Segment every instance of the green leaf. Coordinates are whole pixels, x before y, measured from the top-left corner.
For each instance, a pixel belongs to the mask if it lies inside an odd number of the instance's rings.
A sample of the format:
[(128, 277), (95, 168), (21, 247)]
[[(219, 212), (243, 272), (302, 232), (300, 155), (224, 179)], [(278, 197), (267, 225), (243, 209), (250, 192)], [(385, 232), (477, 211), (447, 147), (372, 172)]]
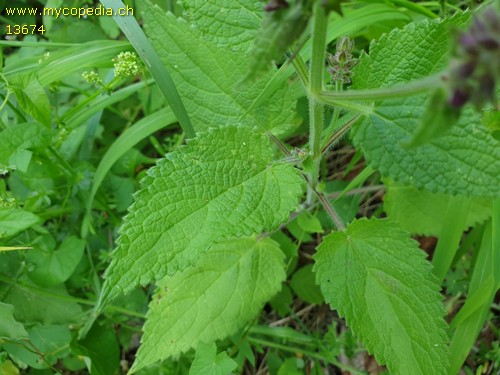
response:
[(316, 284), (314, 274), (312, 268), (314, 267), (311, 265), (306, 265), (294, 273), (290, 281), (290, 285), (295, 294), (304, 301), (310, 304), (320, 304), (324, 302), (324, 299), (320, 289)]
[(285, 277), (283, 255), (276, 242), (268, 238), (258, 241), (252, 238), (242, 238), (230, 240), (213, 245), (209, 251), (202, 255), (196, 266), (166, 278), (159, 283), (159, 289), (150, 305), (141, 345), (137, 354), (137, 358), (132, 368), (132, 372), (158, 361), (196, 347), (200, 342), (211, 343), (216, 340), (225, 338), (244, 326), (250, 319), (257, 315), (265, 302), (278, 292)]
[(291, 305), (293, 302), (293, 296), (291, 291), (287, 284), (283, 284), (281, 289), (269, 302), (270, 305), (275, 312), (282, 318), (286, 316), (290, 313), (291, 309)]
[(196, 352), (196, 356), (190, 368), (189, 375), (227, 375), (237, 367), (237, 363), (228, 356), (226, 352), (223, 352), (216, 354), (217, 347), (214, 343), (210, 344), (200, 343), (197, 348)]
[(129, 206), (133, 203), (133, 194), (136, 189), (136, 182), (134, 179), (126, 177), (121, 177), (111, 174), (107, 176), (107, 190), (110, 192), (108, 193), (113, 195), (114, 201), (116, 201), (116, 208), (117, 212), (123, 212), (127, 210)]
[(138, 284), (146, 284), (194, 264), (203, 252), (207, 251), (213, 242), (238, 236), (247, 236), (275, 229), (288, 218), (289, 213), (296, 207), (301, 191), (302, 180), (291, 165), (272, 161), (273, 152), (267, 137), (245, 128), (231, 127), (215, 129), (188, 141), (188, 145), (170, 154), (153, 168), (148, 171), (148, 175), (142, 182), (142, 189), (138, 192), (122, 227), (117, 249), (112, 253), (112, 261), (106, 273), (106, 280), (102, 297), (105, 300), (129, 291)]
[(53, 286), (65, 282), (72, 274), (81, 260), (84, 251), (85, 241), (73, 236), (65, 238), (58, 250), (47, 252), (40, 250), (36, 250), (29, 252), (28, 259), (36, 265), (34, 271), (29, 273), (29, 277), (38, 284), (44, 286)]
[(27, 149), (37, 149), (48, 146), (50, 142), (50, 135), (49, 131), (38, 123), (24, 123), (15, 125), (9, 127), (0, 133), (0, 174), (7, 172), (9, 170), (17, 168), (16, 161), (19, 161), (19, 154), (22, 154)]
[[(0, 254), (0, 273), (4, 276), (14, 277), (22, 266), (22, 262), (24, 261), (24, 254), (18, 251), (2, 251)], [(2, 284), (0, 284), (0, 294), (2, 290)]]
[(448, 206), (453, 206), (459, 204), (462, 199), (469, 202), (469, 207), (465, 226), (462, 231), (478, 223), (485, 222), (491, 215), (492, 209), (492, 200), (487, 198), (480, 198), (474, 197), (468, 198), (440, 193), (434, 193), (424, 190), (419, 190), (412, 187), (389, 182), (387, 192), (384, 198), (384, 207), (390, 219), (399, 223), (402, 228), (414, 234), (429, 236), (439, 236), (441, 232), (446, 226), (446, 222), (445, 218)]
[(301, 229), (302, 228), (305, 231), (309, 233), (323, 233), (323, 229), (321, 223), (317, 217), (309, 212), (310, 211), (303, 211), (298, 215), (297, 219), (297, 223)]
[(490, 110), (488, 111), (484, 111), (483, 114), (482, 122), (488, 131), (495, 139), (500, 141), (500, 111), (496, 110)]
[(295, 101), (292, 91), (286, 82), (279, 86), (267, 101), (252, 106), (267, 84), (267, 80), (261, 80), (243, 88), (235, 88), (235, 86), (247, 72), (248, 60), (246, 54), (225, 50), (204, 39), (201, 32), (181, 19), (177, 19), (171, 14), (167, 14), (157, 6), (151, 6), (145, 9), (144, 17), (146, 30), (155, 48), (170, 72), (189, 114), (194, 127), (198, 131), (227, 124), (240, 124), (252, 127), (257, 125), (264, 130), (282, 131), (293, 125)]
[(0, 302), (0, 338), (16, 339), (28, 337), (28, 334), (23, 325), (15, 320), (14, 315), (13, 317), (14, 306)]
[(89, 370), (92, 375), (103, 375), (114, 374), (119, 370), (120, 354), (120, 350), (118, 342), (114, 332), (113, 327), (106, 327), (98, 324), (94, 324), (88, 335), (84, 339), (72, 343), (71, 346), (74, 352), (89, 358), (91, 362)]
[(288, 223), (287, 223), (286, 227), (290, 234), (297, 239), (299, 243), (304, 242), (312, 242), (313, 238), (311, 234), (302, 228), (298, 223), (298, 218), (295, 218), (295, 219)]
[(18, 368), (9, 360), (0, 361), (0, 373), (4, 375), (19, 375), (20, 373)]
[(224, 0), (215, 2), (202, 0), (181, 0), (180, 2), (187, 13), (187, 17), (201, 32), (204, 38), (221, 48), (233, 51), (243, 52), (247, 52), (254, 40), (261, 22), (263, 10), (263, 3), (257, 0)]
[(27, 172), (30, 162), (31, 162), (32, 152), (28, 150), (26, 150), (20, 149), (22, 150), (19, 150), (9, 158), (9, 161), (10, 165), (15, 166), (15, 169), (22, 172)]
[[(415, 133), (418, 123), (424, 112), (428, 95), (382, 100), (376, 103), (374, 112), (352, 130), (354, 144), (361, 147), (367, 160), (385, 176), (389, 176), (397, 182), (434, 192), (472, 196), (494, 197), (500, 195), (500, 143), (492, 137), (480, 123), (480, 115), (471, 108), (466, 108), (457, 124), (444, 135), (418, 148), (407, 149), (402, 145), (408, 142)], [(424, 77), (438, 72), (446, 67), (449, 60), (449, 50), (450, 26), (463, 24), (468, 18), (467, 14), (460, 14), (449, 21), (433, 21), (410, 24), (401, 30), (396, 29), (377, 43), (372, 44), (370, 54), (362, 56), (354, 72), (354, 89), (364, 89), (389, 86)]]
[(417, 243), (409, 238), (409, 234), (403, 231), (390, 221), (377, 219), (363, 219), (352, 222), (344, 232), (335, 232), (326, 237), (320, 246), (315, 257), (316, 263), (314, 270), (326, 301), (344, 317), (349, 325), (380, 364), (386, 364), (393, 374), (447, 374), (448, 358), (447, 337), (443, 318), (444, 312), (439, 291), (440, 287), (432, 274), (430, 263), (425, 260), (425, 254), (418, 248)]
[(40, 221), (39, 217), (32, 213), (19, 208), (0, 208), (0, 239), (7, 237), (12, 236), (26, 229)]
[(39, 121), (47, 127), (50, 127), (51, 123), (51, 109), (48, 97), (44, 89), (34, 74), (29, 74), (25, 75), (20, 75), (12, 79), (12, 89), (16, 97), (18, 103), (21, 108), (35, 119)]
[(55, 324), (74, 323), (79, 322), (79, 316), (82, 312), (82, 308), (77, 303), (73, 301), (63, 285), (43, 289), (43, 293), (40, 293), (40, 289), (34, 284), (30, 283), (27, 278), (23, 277), (17, 280), (17, 283), (11, 285), (5, 298), (4, 301), (15, 306), (14, 315), (17, 320), (24, 323), (33, 323), (38, 322), (44, 325)]
[[(7, 343), (3, 344), (3, 348), (14, 358), (16, 358), (31, 367), (38, 369), (48, 368), (50, 364), (55, 364), (58, 359), (66, 356), (69, 351), (69, 344), (71, 340), (71, 334), (68, 326), (54, 325), (35, 325), (29, 329), (29, 340), (32, 345), (27, 345), (23, 343)], [(33, 351), (33, 347), (43, 354), (43, 359), (40, 355)]]
[(304, 373), (304, 366), (305, 368), (304, 360), (301, 358), (287, 358), (280, 367), (277, 373), (277, 375), (303, 375)]

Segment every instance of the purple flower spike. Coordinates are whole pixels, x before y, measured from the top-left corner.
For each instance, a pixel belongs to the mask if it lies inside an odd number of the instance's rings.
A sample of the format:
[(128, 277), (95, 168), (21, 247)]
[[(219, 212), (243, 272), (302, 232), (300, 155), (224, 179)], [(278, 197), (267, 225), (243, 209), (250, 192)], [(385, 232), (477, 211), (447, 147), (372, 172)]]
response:
[(469, 96), (468, 92), (464, 91), (465, 90), (456, 89), (452, 94), (451, 98), (449, 100), (449, 105), (453, 108), (459, 109), (460, 108), (469, 100)]

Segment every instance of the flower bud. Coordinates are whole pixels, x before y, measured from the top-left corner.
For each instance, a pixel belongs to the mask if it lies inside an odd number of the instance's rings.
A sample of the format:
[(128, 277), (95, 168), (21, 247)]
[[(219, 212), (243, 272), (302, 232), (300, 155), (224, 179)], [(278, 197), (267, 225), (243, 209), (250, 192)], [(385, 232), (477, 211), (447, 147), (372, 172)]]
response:
[(476, 14), (469, 28), (458, 36), (453, 58), (450, 64), (450, 82), (448, 103), (455, 108), (459, 108), (470, 101), (479, 109), (489, 102), (495, 103), (495, 86), (500, 77), (500, 9), (494, 6), (490, 6), (480, 13)]

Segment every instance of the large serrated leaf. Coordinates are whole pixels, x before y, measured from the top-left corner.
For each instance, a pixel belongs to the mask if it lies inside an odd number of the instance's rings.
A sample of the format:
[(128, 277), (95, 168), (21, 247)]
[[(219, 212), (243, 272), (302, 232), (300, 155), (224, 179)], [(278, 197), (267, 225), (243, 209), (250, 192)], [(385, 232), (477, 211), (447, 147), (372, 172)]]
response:
[(252, 106), (268, 83), (265, 79), (244, 87), (235, 88), (247, 72), (248, 60), (245, 54), (221, 48), (203, 38), (203, 34), (194, 27), (155, 6), (147, 7), (144, 14), (145, 26), (154, 47), (172, 75), (195, 129), (199, 131), (225, 124), (234, 124), (239, 123), (253, 127), (257, 125), (263, 130), (271, 130), (279, 132), (288, 128), (293, 124), (295, 101), (291, 88), (285, 83), (266, 101)]
[(233, 51), (247, 52), (253, 41), (260, 25), (263, 11), (263, 5), (261, 1), (255, 0), (228, 0), (216, 1), (194, 0), (181, 0), (181, 4), (187, 12), (188, 17), (196, 26), (201, 32), (205, 38), (220, 47)]
[(144, 329), (144, 334), (132, 372), (155, 362), (196, 347), (201, 342), (210, 343), (234, 333), (243, 326), (260, 311), (264, 303), (281, 289), (281, 283), (286, 277), (283, 260), (284, 256), (277, 243), (268, 238), (258, 241), (252, 238), (243, 238), (230, 240), (216, 244), (202, 256), (195, 267), (162, 280), (159, 284), (160, 289), (151, 303)]
[(112, 256), (112, 261), (106, 273), (105, 295), (110, 292), (112, 296), (129, 291), (135, 286), (159, 279), (194, 264), (202, 253), (208, 249), (213, 242), (238, 236), (246, 236), (274, 229), (287, 218), (290, 212), (296, 207), (301, 191), (302, 180), (292, 165), (272, 161), (273, 154), (269, 139), (249, 129), (230, 126), (212, 130), (189, 141), (187, 146), (169, 155), (148, 172), (148, 176), (142, 182), (142, 188), (137, 194), (123, 225), (117, 248)]
[(350, 223), (345, 232), (335, 232), (326, 237), (315, 255), (317, 280), (328, 303), (346, 318), (347, 323), (359, 337), (367, 349), (374, 354), (379, 363), (384, 364), (395, 374), (446, 374), (448, 366), (447, 336), (445, 332), (444, 313), (438, 284), (431, 272), (431, 265), (425, 259), (425, 255), (407, 233), (388, 220), (372, 219), (364, 219)]
[[(398, 182), (435, 192), (473, 196), (484, 196), (491, 197), (500, 195), (500, 142), (494, 139), (480, 123), (481, 115), (467, 107), (457, 124), (446, 134), (418, 148), (407, 149), (403, 146), (410, 141), (426, 108), (427, 94), (410, 97), (378, 101), (374, 113), (367, 117), (353, 132), (353, 138), (356, 145), (361, 146), (368, 161), (385, 175)], [(354, 72), (354, 88), (361, 89), (389, 86), (424, 77), (438, 72), (447, 66), (449, 58), (450, 27), (461, 25), (468, 20), (468, 14), (460, 14), (448, 21), (434, 21), (411, 24), (401, 30), (395, 30), (371, 46), (370, 55), (364, 55)]]

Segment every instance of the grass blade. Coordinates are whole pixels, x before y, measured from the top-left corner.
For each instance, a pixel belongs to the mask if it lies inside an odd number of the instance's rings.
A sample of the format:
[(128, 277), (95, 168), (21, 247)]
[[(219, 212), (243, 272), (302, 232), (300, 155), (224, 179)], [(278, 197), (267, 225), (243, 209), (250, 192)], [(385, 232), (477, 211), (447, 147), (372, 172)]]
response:
[(370, 165), (368, 165), (348, 184), (332, 202), (332, 204), (333, 204), (343, 197), (350, 191), (362, 185), (375, 171)]
[(41, 63), (38, 62), (40, 56), (33, 56), (31, 60), (27, 59), (26, 63), (22, 62), (5, 68), (3, 73), (8, 77), (15, 74), (22, 73), (36, 72), (41, 85), (46, 86), (72, 73), (77, 72), (81, 73), (86, 69), (91, 69), (102, 66), (112, 67), (112, 58), (121, 52), (131, 49), (129, 42), (118, 41), (100, 40), (72, 46), (52, 53), (49, 58)]
[(445, 277), (451, 265), (459, 246), (466, 223), (470, 202), (467, 200), (462, 198), (459, 203), (449, 203), (447, 209), (444, 222), (445, 224), (442, 228), (432, 261), (434, 268), (434, 274), (442, 281)]
[(61, 121), (67, 124), (69, 128), (74, 129), (85, 122), (95, 114), (119, 102), (124, 100), (133, 94), (144, 88), (149, 86), (152, 82), (152, 80), (148, 80), (146, 81), (142, 81), (135, 83), (113, 92), (109, 95), (100, 95), (85, 103), (81, 103), (69, 110), (61, 116)]
[[(491, 304), (500, 285), (500, 199), (495, 199), (493, 207), (493, 215), (491, 220), (485, 226), (479, 251), (470, 282), (468, 298), (465, 304), (459, 312), (451, 325), (457, 327), (453, 335), (450, 346), (450, 360), (451, 366), (448, 374), (453, 375), (457, 374), (476, 340), (478, 335), (482, 328), (490, 310)], [(483, 304), (475, 308), (469, 300), (477, 302), (484, 300)], [(486, 299), (481, 294), (489, 294)]]

